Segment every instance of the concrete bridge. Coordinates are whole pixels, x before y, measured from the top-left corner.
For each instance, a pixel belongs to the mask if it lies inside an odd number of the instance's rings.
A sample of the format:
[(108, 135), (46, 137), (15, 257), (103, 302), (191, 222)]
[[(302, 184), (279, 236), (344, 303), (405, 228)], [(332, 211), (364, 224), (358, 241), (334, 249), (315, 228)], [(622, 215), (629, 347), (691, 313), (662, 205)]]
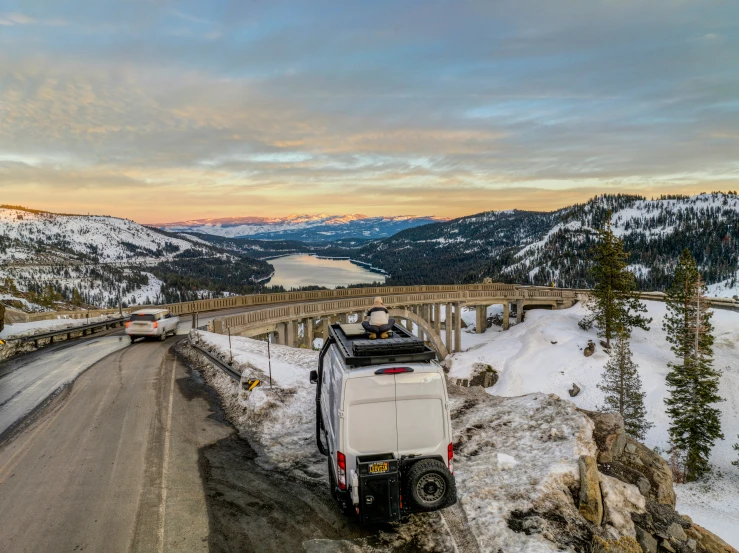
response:
[(256, 337), (272, 335), (274, 342), (295, 347), (311, 347), (315, 337), (326, 337), (328, 325), (335, 322), (352, 322), (362, 320), (364, 312), (372, 306), (373, 298), (379, 294), (390, 311), (390, 316), (416, 333), (436, 350), (440, 360), (453, 352), (461, 351), (462, 308), (473, 308), (476, 312), (476, 331), (480, 333), (486, 329), (486, 313), (489, 306), (499, 304), (503, 306), (503, 328), (508, 329), (513, 312), (517, 322), (522, 322), (525, 310), (533, 308), (560, 309), (570, 307), (578, 300), (580, 292), (571, 290), (500, 284), (480, 284), (476, 285), (457, 285), (363, 288), (234, 297), (166, 306), (180, 315), (244, 305), (245, 312), (218, 318), (212, 322), (212, 330), (217, 333)]

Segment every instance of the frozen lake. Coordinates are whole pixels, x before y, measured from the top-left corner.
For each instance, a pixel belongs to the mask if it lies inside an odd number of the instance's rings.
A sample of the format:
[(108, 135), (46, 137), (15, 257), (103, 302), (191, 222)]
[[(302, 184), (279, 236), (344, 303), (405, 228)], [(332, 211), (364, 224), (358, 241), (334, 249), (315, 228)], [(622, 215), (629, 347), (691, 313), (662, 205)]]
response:
[(309, 255), (293, 255), (269, 260), (275, 269), (275, 274), (267, 284), (272, 285), (282, 285), (286, 290), (302, 286), (316, 285), (331, 288), (353, 284), (379, 282), (385, 282), (384, 275), (372, 272), (347, 260), (320, 259)]

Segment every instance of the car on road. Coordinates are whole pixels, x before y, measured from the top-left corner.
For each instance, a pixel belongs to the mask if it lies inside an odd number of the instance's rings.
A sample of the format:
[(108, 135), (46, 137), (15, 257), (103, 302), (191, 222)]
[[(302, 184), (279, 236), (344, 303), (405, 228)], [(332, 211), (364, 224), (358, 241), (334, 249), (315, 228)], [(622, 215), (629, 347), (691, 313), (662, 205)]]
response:
[(132, 342), (141, 337), (152, 337), (164, 341), (168, 335), (176, 335), (179, 329), (180, 320), (178, 316), (172, 314), (169, 310), (152, 308), (139, 310), (132, 313), (128, 322), (126, 322), (125, 329), (126, 334), (129, 335)]
[(435, 360), (435, 352), (404, 328), (394, 325), (390, 338), (370, 340), (361, 325), (334, 324), (329, 327), (329, 336), (320, 352), (318, 370), (311, 372), (311, 382), (316, 385), (316, 437), (318, 449), (328, 457), (329, 486), (340, 510), (366, 523), (397, 521), (413, 512), (433, 511), (453, 505), (457, 501), (453, 465), (452, 430), (448, 394), (443, 369)]

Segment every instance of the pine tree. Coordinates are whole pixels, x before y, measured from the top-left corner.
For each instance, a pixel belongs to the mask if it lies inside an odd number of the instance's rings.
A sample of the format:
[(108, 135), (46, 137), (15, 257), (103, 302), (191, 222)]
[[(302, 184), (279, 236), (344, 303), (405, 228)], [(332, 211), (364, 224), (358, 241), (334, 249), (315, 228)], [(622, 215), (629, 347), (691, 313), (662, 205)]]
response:
[(598, 240), (594, 248), (594, 262), (592, 272), (595, 284), (589, 306), (591, 313), (580, 322), (580, 327), (589, 328), (595, 322), (600, 337), (605, 337), (607, 346), (610, 347), (611, 339), (622, 331), (629, 337), (632, 328), (636, 327), (648, 330), (652, 319), (639, 314), (646, 312), (646, 308), (640, 300), (640, 295), (636, 290), (634, 274), (626, 269), (628, 254), (623, 251), (623, 242), (612, 233), (609, 214), (604, 228), (598, 231)]
[(710, 471), (709, 459), (711, 450), (716, 440), (722, 438), (720, 412), (713, 404), (722, 400), (718, 394), (720, 371), (713, 368), (713, 328), (711, 324), (712, 312), (708, 310), (709, 305), (704, 296), (705, 288), (696, 264), (689, 251), (685, 249), (675, 269), (673, 281), (667, 291), (667, 312), (663, 325), (673, 352), (679, 361), (667, 363), (670, 369), (666, 379), (671, 394), (665, 401), (671, 421), (669, 432), (672, 446), (684, 455), (684, 481), (694, 481)]
[(647, 430), (654, 425), (646, 421), (646, 409), (644, 403), (646, 393), (642, 391), (642, 385), (637, 366), (633, 361), (627, 334), (621, 330), (617, 336), (614, 350), (605, 368), (602, 381), (597, 387), (605, 393), (605, 403), (604, 410), (620, 412), (624, 419), (626, 433), (639, 440), (644, 440)]
[[(739, 451), (739, 443), (737, 443), (733, 445), (733, 449), (737, 451)], [(739, 459), (736, 459), (738, 460), (732, 462), (733, 465), (739, 467)]]

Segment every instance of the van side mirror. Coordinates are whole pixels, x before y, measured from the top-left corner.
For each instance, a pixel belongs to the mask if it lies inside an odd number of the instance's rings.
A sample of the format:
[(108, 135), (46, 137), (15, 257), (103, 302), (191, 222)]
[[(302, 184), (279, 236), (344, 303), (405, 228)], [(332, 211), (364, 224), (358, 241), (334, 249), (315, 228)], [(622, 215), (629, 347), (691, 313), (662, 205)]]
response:
[(318, 380), (318, 373), (316, 370), (312, 370), (311, 372), (310, 370), (310, 383), (313, 384), (317, 384)]

